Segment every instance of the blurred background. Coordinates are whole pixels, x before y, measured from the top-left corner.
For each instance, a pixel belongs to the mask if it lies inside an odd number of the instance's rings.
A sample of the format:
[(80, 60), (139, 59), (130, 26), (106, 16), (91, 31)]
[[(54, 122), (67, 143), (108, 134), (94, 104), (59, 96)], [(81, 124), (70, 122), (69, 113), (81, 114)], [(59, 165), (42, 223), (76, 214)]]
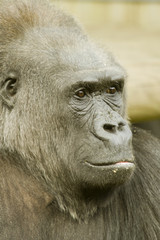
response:
[(160, 1), (148, 0), (124, 0), (126, 1), (118, 0), (50, 0), (67, 12), (73, 15), (81, 24), (92, 39), (100, 46), (106, 50), (112, 51), (114, 55), (123, 66), (127, 69), (128, 75), (128, 81), (127, 85), (128, 91), (128, 112), (130, 120), (138, 125), (151, 130), (154, 135), (160, 137)]

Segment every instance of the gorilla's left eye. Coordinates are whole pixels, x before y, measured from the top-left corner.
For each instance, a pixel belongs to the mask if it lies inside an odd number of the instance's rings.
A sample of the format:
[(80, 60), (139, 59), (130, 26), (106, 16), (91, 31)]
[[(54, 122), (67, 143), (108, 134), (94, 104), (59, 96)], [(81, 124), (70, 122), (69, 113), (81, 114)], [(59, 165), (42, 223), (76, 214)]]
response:
[(106, 89), (106, 93), (111, 94), (115, 94), (117, 91), (116, 87), (110, 87)]
[(86, 94), (85, 90), (79, 90), (76, 92), (76, 96), (80, 98), (82, 98), (86, 96)]

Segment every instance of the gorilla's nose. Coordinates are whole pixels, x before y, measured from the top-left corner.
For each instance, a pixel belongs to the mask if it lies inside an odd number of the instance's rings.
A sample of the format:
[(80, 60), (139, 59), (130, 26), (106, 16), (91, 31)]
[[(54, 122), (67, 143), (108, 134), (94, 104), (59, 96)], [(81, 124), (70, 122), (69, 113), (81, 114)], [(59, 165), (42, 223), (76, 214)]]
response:
[(117, 145), (126, 143), (131, 140), (132, 136), (132, 134), (127, 122), (122, 119), (121, 116), (117, 117), (117, 116), (113, 119), (105, 119), (105, 118), (101, 116), (102, 117), (97, 117), (94, 121), (93, 128), (93, 132), (94, 136), (101, 140), (105, 141), (109, 141), (109, 142), (114, 144)]
[(118, 124), (114, 123), (115, 124), (111, 123), (113, 124), (109, 123), (104, 123), (103, 128), (104, 130), (110, 133), (115, 133), (117, 131), (122, 131), (124, 126), (126, 125), (125, 122), (121, 122), (123, 121), (119, 122)]

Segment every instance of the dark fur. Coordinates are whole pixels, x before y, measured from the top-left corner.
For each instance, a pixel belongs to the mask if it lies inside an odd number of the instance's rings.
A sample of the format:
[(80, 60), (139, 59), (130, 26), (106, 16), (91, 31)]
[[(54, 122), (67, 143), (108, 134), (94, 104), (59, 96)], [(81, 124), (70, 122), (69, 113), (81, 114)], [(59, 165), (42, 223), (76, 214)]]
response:
[[(96, 118), (95, 113), (99, 114), (101, 106), (94, 108), (95, 112), (89, 108), (85, 111), (75, 104), (72, 94), (75, 79), (85, 80), (86, 76), (93, 78), (102, 78), (104, 71), (112, 76), (119, 73), (124, 79), (126, 75), (124, 71), (109, 53), (104, 53), (99, 49), (88, 39), (74, 19), (42, 0), (30, 1), (8, 1), (1, 7), (0, 18), (0, 144), (0, 240), (31, 240), (85, 240), (158, 240), (160, 236), (160, 179), (159, 175), (160, 169), (160, 141), (143, 130), (133, 129), (133, 151), (135, 158), (135, 170), (133, 174), (124, 169), (121, 174), (117, 173), (106, 174), (107, 178), (103, 178), (103, 171), (96, 170), (84, 167), (85, 163), (81, 160), (88, 158), (95, 161), (94, 156), (103, 158), (104, 144), (108, 150), (106, 142), (102, 143), (94, 136), (90, 136), (90, 130)], [(120, 108), (114, 106), (113, 111), (105, 105), (104, 110), (108, 111), (107, 121), (119, 122), (126, 118), (125, 109), (125, 92), (123, 92)], [(110, 152), (120, 151), (124, 159), (130, 160), (132, 155), (130, 141), (128, 145), (122, 146), (117, 150), (111, 145), (108, 152), (108, 161), (112, 160)], [(124, 125), (128, 127), (125, 119)], [(111, 184), (112, 178), (115, 182)]]

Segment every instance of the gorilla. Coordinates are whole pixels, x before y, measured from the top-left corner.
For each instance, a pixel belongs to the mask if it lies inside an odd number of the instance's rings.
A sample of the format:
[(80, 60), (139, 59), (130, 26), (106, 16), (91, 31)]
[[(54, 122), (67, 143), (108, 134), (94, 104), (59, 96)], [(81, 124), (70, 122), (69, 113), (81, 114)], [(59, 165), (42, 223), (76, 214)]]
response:
[(0, 18), (0, 240), (121, 240), (159, 240), (160, 233), (160, 141), (145, 131), (131, 127), (126, 114), (126, 94), (125, 90), (126, 72), (114, 59), (112, 55), (101, 50), (90, 40), (77, 22), (73, 18), (44, 0), (9, 0), (1, 3)]

